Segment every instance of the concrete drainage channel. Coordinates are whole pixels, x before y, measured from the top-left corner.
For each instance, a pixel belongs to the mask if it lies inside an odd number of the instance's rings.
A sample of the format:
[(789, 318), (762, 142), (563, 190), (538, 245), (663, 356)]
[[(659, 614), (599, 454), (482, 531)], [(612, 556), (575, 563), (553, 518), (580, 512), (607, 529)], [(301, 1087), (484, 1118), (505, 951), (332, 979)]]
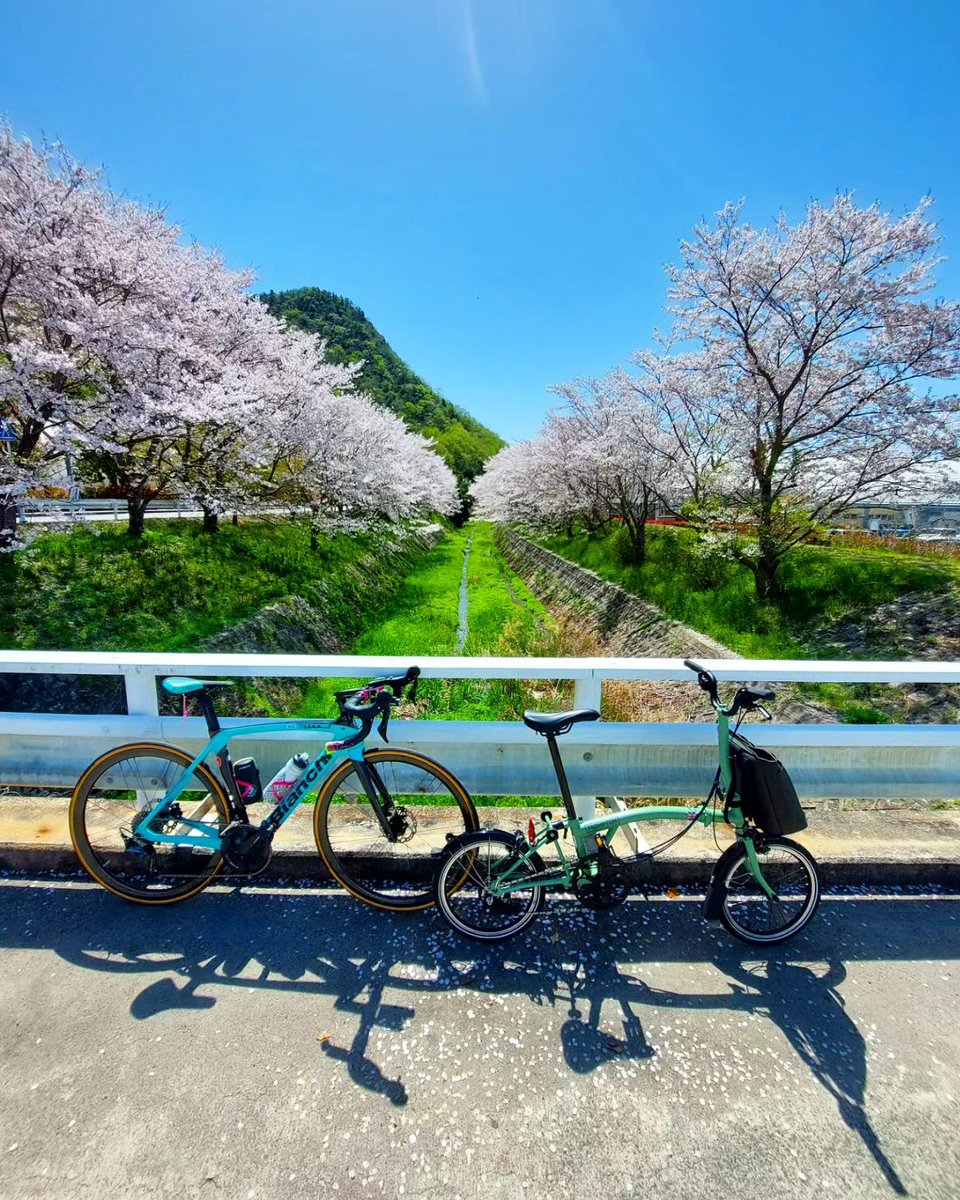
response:
[(473, 539), (472, 532), (467, 540), (464, 550), (463, 568), (459, 592), (458, 613), (457, 646), (458, 652), (462, 652), (469, 632), (468, 572), (470, 555)]

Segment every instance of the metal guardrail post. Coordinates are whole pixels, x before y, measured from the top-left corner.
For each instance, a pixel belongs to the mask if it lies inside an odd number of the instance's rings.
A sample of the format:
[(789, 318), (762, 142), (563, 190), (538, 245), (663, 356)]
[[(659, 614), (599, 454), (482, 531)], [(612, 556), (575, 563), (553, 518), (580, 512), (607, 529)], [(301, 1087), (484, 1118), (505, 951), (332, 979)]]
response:
[[(602, 681), (599, 677), (590, 676), (585, 678), (576, 678), (574, 684), (574, 707), (578, 709), (583, 708), (592, 708), (601, 711)], [(576, 795), (572, 797), (576, 813), (582, 819), (589, 820), (595, 816), (597, 797), (593, 796)]]
[(159, 715), (159, 709), (155, 674), (147, 668), (129, 669), (123, 670), (127, 711), (131, 715)]
[[(156, 677), (152, 672), (142, 669), (128, 669), (123, 672), (125, 688), (127, 711), (129, 715), (159, 715), (159, 709), (156, 684)], [(145, 809), (158, 798), (153, 793), (137, 788), (137, 810)]]

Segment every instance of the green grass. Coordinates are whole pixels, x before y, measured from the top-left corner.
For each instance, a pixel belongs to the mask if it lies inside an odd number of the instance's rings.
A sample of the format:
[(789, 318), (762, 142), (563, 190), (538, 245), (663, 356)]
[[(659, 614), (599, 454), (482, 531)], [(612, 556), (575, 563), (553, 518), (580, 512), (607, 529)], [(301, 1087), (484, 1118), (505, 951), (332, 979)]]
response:
[[(507, 567), (494, 545), (491, 525), (474, 523), (453, 533), (425, 557), (383, 605), (377, 617), (354, 642), (350, 650), (357, 655), (396, 655), (416, 662), (422, 655), (493, 655), (526, 656), (542, 653), (541, 640), (552, 633), (553, 625), (545, 609)], [(418, 692), (417, 717), (433, 719), (460, 720), (515, 719), (531, 699), (519, 680), (422, 680)], [(298, 716), (330, 715), (335, 710), (334, 691), (357, 684), (347, 680), (320, 680), (310, 686)], [(472, 536), (468, 571), (468, 636), (461, 652), (457, 647), (458, 609), (465, 547)]]
[(758, 602), (750, 570), (732, 561), (704, 558), (697, 550), (695, 535), (689, 530), (666, 527), (648, 527), (648, 560), (640, 567), (624, 561), (618, 530), (602, 534), (545, 537), (541, 542), (555, 553), (579, 563), (659, 607), (664, 613), (712, 637), (748, 657), (809, 657), (807, 641), (815, 628), (897, 598), (908, 591), (942, 589), (959, 576), (954, 562), (906, 557), (886, 550), (870, 551), (811, 546), (794, 549), (782, 567), (782, 596), (777, 605)]
[[(512, 572), (495, 548), (491, 525), (471, 522), (429, 553), (383, 606), (379, 618), (364, 631), (351, 648), (355, 654), (398, 655), (415, 663), (423, 654), (533, 656), (544, 653), (544, 641), (554, 637), (554, 625), (545, 609)], [(525, 708), (535, 706), (538, 700), (520, 680), (424, 680), (420, 682), (415, 713), (408, 710), (400, 714), (407, 718), (454, 720), (516, 720)], [(297, 715), (305, 716), (332, 715), (336, 710), (334, 691), (357, 685), (357, 680), (325, 680), (311, 684)], [(464, 549), (472, 536), (468, 569), (468, 635), (462, 651), (457, 648), (458, 611)], [(543, 808), (545, 798), (513, 796), (474, 796), (475, 803), (486, 806)]]
[(384, 534), (373, 532), (321, 538), (316, 553), (310, 551), (308, 530), (300, 523), (267, 524), (252, 522), (225, 526), (215, 535), (204, 535), (195, 522), (154, 522), (138, 542), (112, 526), (98, 532), (87, 525), (67, 534), (43, 534), (29, 550), (4, 558), (2, 644), (27, 649), (191, 651), (205, 638), (256, 613), (267, 604), (294, 594), (318, 605), (334, 628), (352, 635), (375, 604), (378, 585), (385, 586), (396, 565), (366, 571), (362, 577), (355, 569), (358, 559), (385, 548)]
[[(628, 591), (658, 606), (665, 614), (713, 638), (748, 658), (816, 658), (815, 636), (818, 629), (877, 607), (909, 592), (942, 590), (958, 580), (957, 561), (907, 555), (886, 549), (801, 546), (792, 551), (781, 568), (782, 593), (777, 604), (761, 604), (756, 598), (752, 576), (747, 568), (730, 560), (706, 557), (698, 552), (696, 535), (684, 528), (648, 527), (648, 557), (641, 567), (626, 561), (623, 533), (616, 529), (600, 534), (542, 537), (541, 542), (556, 553), (589, 568)], [(877, 693), (874, 685), (815, 684), (797, 686), (798, 693), (835, 709), (845, 722), (863, 724), (887, 723), (893, 718), (874, 703)]]

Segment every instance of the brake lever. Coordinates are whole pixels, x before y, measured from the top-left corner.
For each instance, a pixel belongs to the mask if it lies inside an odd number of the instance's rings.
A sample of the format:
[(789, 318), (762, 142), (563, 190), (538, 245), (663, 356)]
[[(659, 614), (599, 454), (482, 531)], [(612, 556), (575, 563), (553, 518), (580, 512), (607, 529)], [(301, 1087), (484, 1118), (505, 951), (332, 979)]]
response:
[(378, 734), (384, 742), (389, 744), (387, 734), (387, 728), (389, 716), (389, 708), (384, 711), (378, 724)]
[(756, 709), (762, 716), (765, 721), (772, 721), (772, 715), (763, 705), (757, 704)]

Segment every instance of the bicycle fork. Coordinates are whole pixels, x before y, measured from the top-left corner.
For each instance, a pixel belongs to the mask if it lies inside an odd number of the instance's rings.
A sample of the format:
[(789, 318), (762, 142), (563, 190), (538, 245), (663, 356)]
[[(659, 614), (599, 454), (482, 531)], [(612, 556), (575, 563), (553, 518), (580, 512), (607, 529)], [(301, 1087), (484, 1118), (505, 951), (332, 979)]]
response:
[(764, 894), (771, 900), (778, 901), (780, 897), (764, 877), (753, 838), (749, 835), (741, 836), (738, 830), (738, 840), (724, 852), (715, 864), (706, 892), (702, 908), (703, 919), (710, 925), (719, 925), (727, 893), (727, 888), (724, 879), (733, 860), (739, 857), (742, 843), (746, 867)]

